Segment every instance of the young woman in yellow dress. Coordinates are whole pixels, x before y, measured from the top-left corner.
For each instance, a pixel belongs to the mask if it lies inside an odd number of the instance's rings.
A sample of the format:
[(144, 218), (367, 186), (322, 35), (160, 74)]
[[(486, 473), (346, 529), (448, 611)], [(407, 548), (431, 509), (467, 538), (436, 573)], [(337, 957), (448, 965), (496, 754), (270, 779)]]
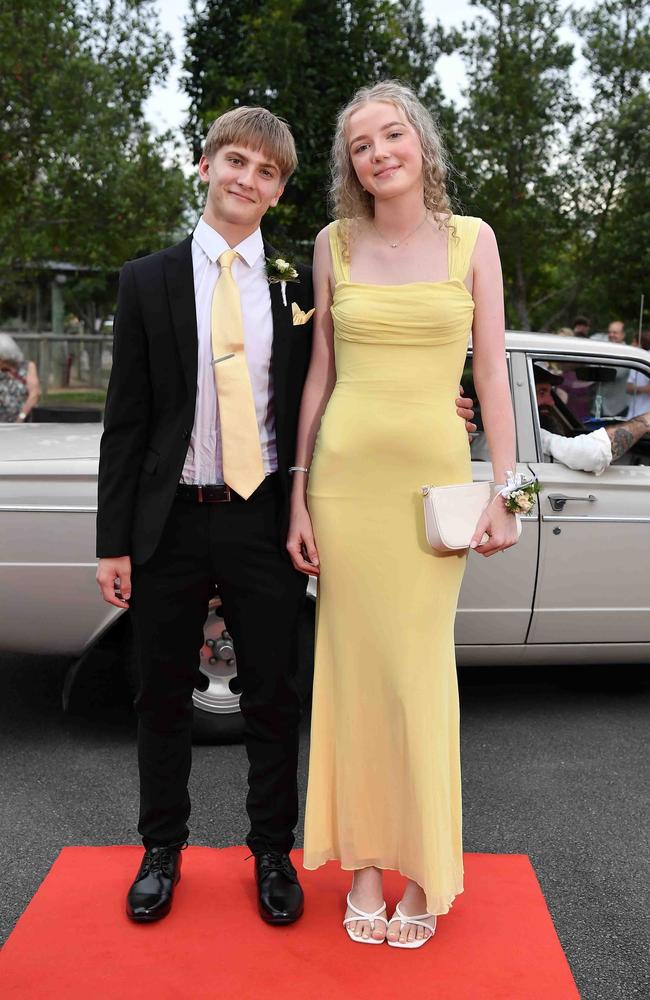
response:
[[(334, 858), (354, 874), (344, 924), (353, 941), (419, 948), (434, 935), (436, 916), (447, 912), (463, 885), (458, 693), (455, 669), (453, 624), (467, 553), (435, 553), (425, 542), (420, 486), (469, 482), (472, 478), (468, 439), (454, 406), (471, 331), (473, 335), (473, 372), (497, 484), (515, 467), (515, 433), (505, 356), (502, 279), (495, 235), (482, 220), (452, 214), (446, 190), (446, 156), (434, 121), (409, 88), (390, 81), (360, 90), (339, 116), (333, 147), (333, 203), (337, 220), (318, 234), (314, 252), (315, 316), (313, 352), (301, 408), (288, 549), (297, 569), (320, 575), (304, 863), (311, 870)], [(516, 542), (516, 522), (498, 495), (477, 524), (472, 547), (487, 557)], [(389, 921), (383, 896), (382, 871), (397, 870), (407, 878), (402, 897)]]

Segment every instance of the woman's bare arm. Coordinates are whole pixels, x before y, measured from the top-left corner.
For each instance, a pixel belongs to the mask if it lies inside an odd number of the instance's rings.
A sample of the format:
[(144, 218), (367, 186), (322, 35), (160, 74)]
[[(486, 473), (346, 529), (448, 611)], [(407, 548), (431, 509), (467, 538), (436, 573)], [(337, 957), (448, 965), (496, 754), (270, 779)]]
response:
[[(515, 470), (516, 454), (515, 428), (505, 351), (505, 328), (502, 274), (496, 238), (491, 228), (482, 222), (473, 256), (473, 295), (475, 306), (473, 329), (473, 378), (480, 402), (485, 431), (493, 468), (494, 481), (504, 484), (506, 472)], [(501, 498), (497, 498), (488, 507), (479, 521), (471, 544), (480, 554), (489, 556), (515, 543), (517, 538), (515, 520), (507, 511)], [(480, 541), (486, 531), (490, 539), (484, 543)]]
[(26, 384), (28, 391), (28, 395), (22, 407), (22, 412), (28, 415), (37, 404), (40, 398), (41, 394), (40, 384), (35, 363), (29, 360), (27, 367), (26, 380)]
[[(315, 240), (313, 266), (314, 298), (315, 308), (311, 359), (302, 396), (296, 447), (296, 466), (309, 467), (320, 422), (336, 380), (333, 338), (333, 324), (330, 310), (332, 302), (332, 288), (333, 282), (328, 229), (323, 229)], [(293, 498), (304, 501), (306, 478), (304, 473), (296, 473), (294, 479)]]
[(514, 470), (516, 454), (514, 420), (505, 351), (505, 328), (502, 274), (496, 239), (492, 230), (486, 223), (482, 223), (473, 256), (473, 296), (475, 303), (472, 344), (473, 348), (473, 377), (479, 400), (496, 483), (504, 483), (506, 470)]
[[(321, 418), (333, 389), (336, 380), (333, 337), (333, 326), (331, 312), (333, 280), (328, 230), (324, 229), (318, 235), (315, 242), (313, 272), (315, 309), (311, 360), (303, 392), (298, 428), (295, 465), (309, 469)], [(287, 548), (295, 568), (307, 574), (317, 574), (319, 570), (318, 555), (306, 502), (307, 473), (296, 471), (293, 479), (290, 526), (287, 542)]]

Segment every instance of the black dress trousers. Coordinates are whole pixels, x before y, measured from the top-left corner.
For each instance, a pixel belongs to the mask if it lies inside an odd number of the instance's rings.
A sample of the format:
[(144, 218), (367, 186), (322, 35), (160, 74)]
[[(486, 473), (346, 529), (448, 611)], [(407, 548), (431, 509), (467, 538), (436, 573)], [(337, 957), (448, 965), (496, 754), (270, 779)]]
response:
[(196, 679), (208, 602), (217, 584), (236, 654), (249, 767), (249, 790), (246, 803), (251, 827), (247, 842), (253, 854), (268, 850), (290, 851), (298, 816), (297, 767), (300, 702), (294, 680), (297, 652), (297, 624), (305, 598), (306, 577), (292, 569), (280, 538), (277, 475), (271, 475), (247, 501), (237, 497), (226, 503), (192, 503), (176, 498), (154, 556), (133, 568), (131, 607), (141, 682), (135, 702), (138, 719), (138, 754), (140, 774), (140, 832), (146, 847), (181, 843), (187, 840), (190, 808), (188, 785), (191, 763), (192, 695)]

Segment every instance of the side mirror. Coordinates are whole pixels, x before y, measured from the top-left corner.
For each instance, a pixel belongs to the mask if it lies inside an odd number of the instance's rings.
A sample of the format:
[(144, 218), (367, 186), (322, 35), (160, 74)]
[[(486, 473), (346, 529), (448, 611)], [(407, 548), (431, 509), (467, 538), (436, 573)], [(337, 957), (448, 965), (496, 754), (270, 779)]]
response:
[(617, 369), (603, 366), (586, 366), (584, 367), (579, 367), (575, 369), (575, 375), (578, 380), (586, 382), (597, 382), (601, 383), (614, 382), (617, 377)]

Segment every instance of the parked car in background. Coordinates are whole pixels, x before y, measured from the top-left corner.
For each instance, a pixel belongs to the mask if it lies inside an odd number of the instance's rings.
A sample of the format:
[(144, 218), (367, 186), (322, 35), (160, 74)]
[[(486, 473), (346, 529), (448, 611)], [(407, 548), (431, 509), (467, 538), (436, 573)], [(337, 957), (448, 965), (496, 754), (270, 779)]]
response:
[[(624, 345), (534, 334), (508, 333), (506, 345), (517, 427), (517, 471), (538, 477), (541, 489), (535, 510), (523, 519), (522, 539), (500, 559), (485, 559), (472, 552), (461, 593), (456, 625), (456, 646), (459, 665), (650, 663), (650, 563), (645, 557), (650, 541), (650, 442), (647, 437), (598, 477), (553, 463), (541, 450), (532, 364), (540, 362), (567, 376), (558, 402), (571, 422), (573, 397), (579, 401), (587, 430), (616, 420), (602, 416), (602, 386), (623, 370), (650, 375), (649, 353)], [(95, 581), (94, 537), (100, 428), (99, 424), (0, 425), (0, 651), (69, 655), (73, 663), (120, 634), (114, 649), (131, 675), (128, 630), (121, 611), (102, 602)], [(242, 733), (236, 658), (216, 593), (206, 613), (205, 638), (194, 697), (196, 737), (206, 740), (230, 739)], [(491, 480), (477, 407), (479, 431), (471, 445), (475, 480)], [(298, 677), (305, 698), (310, 691), (310, 618), (305, 621)], [(463, 379), (465, 390), (473, 393), (470, 349)]]

